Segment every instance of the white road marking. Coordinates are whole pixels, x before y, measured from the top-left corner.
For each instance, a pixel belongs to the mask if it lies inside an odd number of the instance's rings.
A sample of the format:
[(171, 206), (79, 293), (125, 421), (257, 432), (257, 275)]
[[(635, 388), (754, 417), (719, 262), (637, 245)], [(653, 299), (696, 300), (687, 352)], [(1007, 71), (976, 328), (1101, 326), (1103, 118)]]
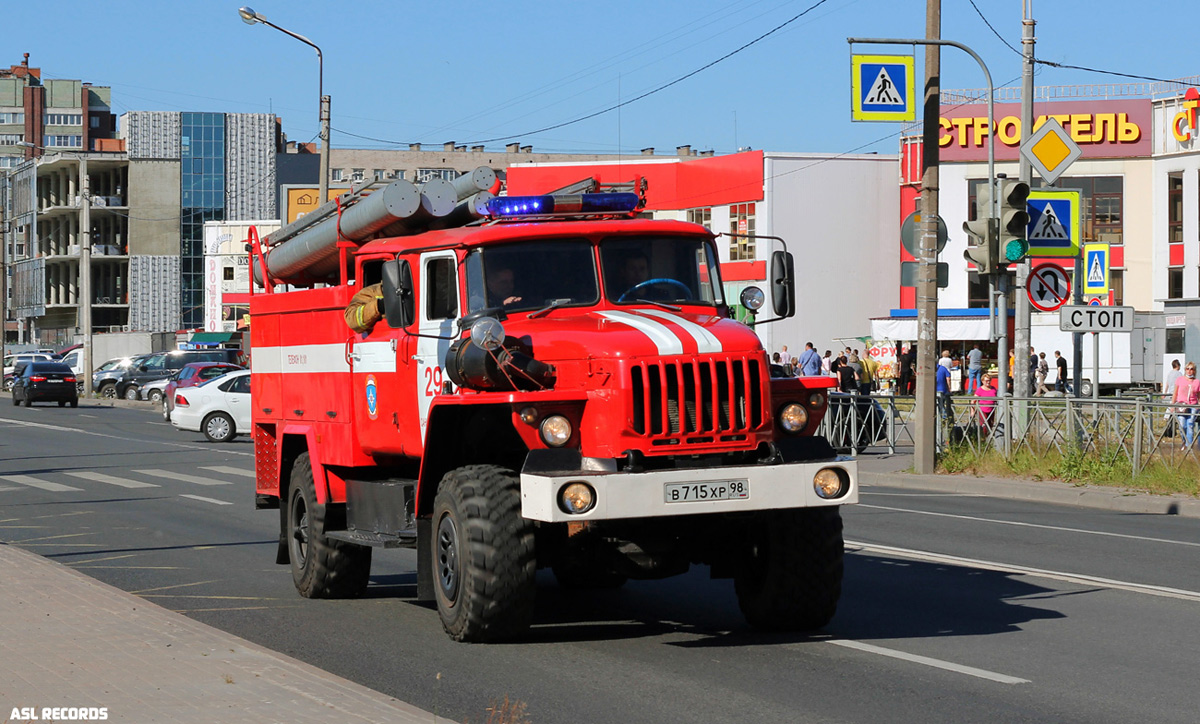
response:
[(0, 479), (10, 482), (51, 492), (77, 492), (82, 491), (82, 489), (58, 483), (43, 481), (37, 478), (25, 475), (6, 475), (0, 477)]
[(69, 471), (65, 473), (74, 477), (110, 484), (126, 488), (136, 488), (159, 487), (158, 485), (154, 484), (121, 478), (105, 474), (88, 471)]
[(1037, 576), (1071, 583), (1123, 590), (1138, 593), (1200, 602), (1200, 591), (1194, 591), (1104, 578), (1081, 574), (1028, 567), (941, 554), (931, 552), (851, 541), (846, 541), (847, 548), (856, 548), (861, 551), (872, 552), (944, 564), (966, 566), (1006, 573)]
[(856, 650), (906, 661), (1006, 684), (1017, 684), (1030, 683), (1030, 680), (989, 671), (932, 658), (881, 647), (852, 640), (832, 639), (828, 643)]
[[(134, 438), (120, 436), (54, 425), (30, 422), (21, 420), (0, 419), (0, 425), (8, 424), (21, 426), (59, 431), (65, 431), (83, 435), (126, 441), (146, 442), (157, 445), (205, 451), (211, 453), (214, 449), (210, 446), (205, 446), (157, 441), (138, 440)], [(227, 449), (221, 449), (221, 454), (251, 456), (254, 452), (244, 452)]]
[(201, 496), (186, 494), (179, 496), (181, 497), (206, 502), (218, 505), (232, 505), (233, 503), (205, 497)]
[(209, 486), (224, 485), (230, 485), (230, 481), (216, 480), (216, 479), (179, 473), (158, 469), (142, 469), (131, 471), (133, 472), (171, 480), (176, 480)]
[(1115, 533), (1058, 526), (992, 519), (982, 517), (943, 513), (865, 504), (860, 503), (859, 507), (930, 516), (942, 517), (1012, 526), (1042, 529), (1091, 535), (1110, 537), (1193, 547), (1200, 547), (1200, 543)]
[(201, 468), (201, 469), (224, 474), (241, 476), (245, 477), (254, 478), (256, 473), (252, 470), (247, 471), (243, 469), (226, 466), (206, 466)]

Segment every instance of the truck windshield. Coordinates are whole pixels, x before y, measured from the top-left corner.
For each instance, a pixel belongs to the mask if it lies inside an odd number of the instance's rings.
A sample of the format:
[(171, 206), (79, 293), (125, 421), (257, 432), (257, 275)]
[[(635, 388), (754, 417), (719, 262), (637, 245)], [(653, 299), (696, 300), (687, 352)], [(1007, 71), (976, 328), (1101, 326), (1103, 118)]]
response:
[(501, 307), (509, 312), (539, 309), (557, 302), (557, 306), (593, 305), (600, 299), (592, 244), (583, 239), (560, 240), (512, 243), (475, 250), (465, 260), (469, 312), (490, 307)]
[(600, 256), (606, 296), (616, 303), (658, 302), (720, 305), (724, 303), (718, 270), (718, 258), (710, 240), (670, 236), (650, 236), (624, 237), (604, 239), (600, 244)]

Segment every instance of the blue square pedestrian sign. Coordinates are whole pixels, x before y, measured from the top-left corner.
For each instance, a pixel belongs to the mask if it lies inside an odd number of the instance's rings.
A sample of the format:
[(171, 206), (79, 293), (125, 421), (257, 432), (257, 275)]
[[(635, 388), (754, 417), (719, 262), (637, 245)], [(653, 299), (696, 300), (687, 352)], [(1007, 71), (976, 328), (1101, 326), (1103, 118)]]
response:
[(1035, 189), (1030, 192), (1027, 203), (1030, 220), (1026, 228), (1029, 247), (1028, 257), (1075, 257), (1079, 254), (1081, 238), (1080, 205), (1081, 192), (1077, 190), (1055, 190)]
[(1084, 247), (1083, 281), (1083, 294), (1088, 295), (1102, 295), (1109, 293), (1110, 265), (1110, 245), (1105, 243), (1090, 243)]
[(916, 119), (914, 56), (864, 55), (852, 55), (852, 121), (912, 121)]

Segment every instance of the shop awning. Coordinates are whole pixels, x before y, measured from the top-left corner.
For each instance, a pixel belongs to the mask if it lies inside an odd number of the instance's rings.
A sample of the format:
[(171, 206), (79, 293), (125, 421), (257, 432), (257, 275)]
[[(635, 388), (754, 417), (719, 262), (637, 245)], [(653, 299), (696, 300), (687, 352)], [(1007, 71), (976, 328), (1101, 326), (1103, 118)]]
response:
[[(990, 340), (988, 309), (938, 310), (937, 339), (946, 341), (973, 340)], [(893, 310), (893, 316), (871, 319), (872, 336), (875, 340), (914, 341), (918, 339), (916, 310)]]
[(233, 333), (229, 332), (198, 332), (192, 334), (188, 341), (192, 344), (199, 345), (214, 346), (228, 342), (233, 337)]

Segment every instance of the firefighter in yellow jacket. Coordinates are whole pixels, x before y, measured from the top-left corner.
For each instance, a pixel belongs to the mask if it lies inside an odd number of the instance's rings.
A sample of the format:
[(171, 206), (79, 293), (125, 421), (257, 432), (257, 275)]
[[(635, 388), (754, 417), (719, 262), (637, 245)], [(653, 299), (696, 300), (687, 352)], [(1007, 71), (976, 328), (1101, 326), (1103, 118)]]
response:
[(355, 332), (369, 332), (374, 325), (382, 316), (382, 283), (377, 283), (363, 288), (354, 295), (346, 309), (344, 315), (347, 325)]

